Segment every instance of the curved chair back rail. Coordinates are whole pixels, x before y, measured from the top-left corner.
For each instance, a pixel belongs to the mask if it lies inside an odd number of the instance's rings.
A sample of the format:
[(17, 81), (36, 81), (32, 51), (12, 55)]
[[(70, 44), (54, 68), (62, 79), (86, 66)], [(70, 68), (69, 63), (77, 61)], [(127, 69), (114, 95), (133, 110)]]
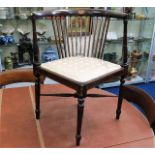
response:
[[(66, 9), (62, 10), (53, 10), (35, 13), (32, 14), (33, 29), (34, 47), (34, 57), (35, 63), (38, 63), (39, 59), (38, 54), (39, 50), (36, 44), (37, 40), (37, 26), (36, 28), (37, 23), (35, 23), (35, 19), (40, 17), (48, 17), (48, 20), (51, 20), (52, 34), (54, 34), (53, 40), (55, 40), (56, 45), (59, 58), (63, 58), (73, 56), (81, 56), (94, 57), (98, 58), (103, 59), (104, 53), (104, 49), (108, 30), (110, 22), (110, 18), (118, 18), (123, 19), (122, 21), (127, 19), (127, 14), (125, 13), (118, 13), (110, 11), (98, 9), (78, 9), (80, 10), (73, 9), (67, 10), (69, 9)], [(127, 47), (123, 47), (124, 57), (126, 57), (124, 62), (126, 62), (127, 56), (127, 51), (124, 49)], [(126, 40), (122, 41), (126, 43)]]
[[(0, 72), (0, 86), (6, 85), (19, 82), (35, 82), (35, 76), (33, 74), (33, 70), (31, 69), (11, 69), (13, 70), (8, 70), (4, 72)], [(41, 80), (42, 84), (44, 80), (44, 77), (42, 77)]]
[(155, 102), (153, 98), (143, 90), (134, 86), (128, 85), (129, 86), (124, 86), (122, 87), (123, 97), (129, 101), (130, 101), (138, 105), (144, 112), (148, 120), (151, 127), (155, 124)]
[(113, 17), (116, 18), (127, 18), (128, 15), (126, 13), (122, 13), (114, 12), (109, 10), (97, 9), (85, 9), (81, 8), (83, 9), (59, 9), (59, 10), (57, 9), (49, 10), (41, 12), (36, 13), (38, 12), (36, 12), (34, 13), (36, 17), (57, 16), (84, 16), (82, 15), (91, 16), (103, 16), (113, 18)]

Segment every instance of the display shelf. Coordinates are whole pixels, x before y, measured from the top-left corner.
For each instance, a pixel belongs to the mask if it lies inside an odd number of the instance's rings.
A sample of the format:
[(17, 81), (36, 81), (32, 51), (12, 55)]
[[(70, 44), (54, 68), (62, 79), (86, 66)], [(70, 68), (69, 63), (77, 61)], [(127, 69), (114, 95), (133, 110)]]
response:
[[(19, 64), (19, 66), (12, 69), (16, 69), (29, 68), (33, 68), (33, 65), (23, 64)], [(3, 71), (6, 71), (7, 69), (6, 70), (3, 64), (2, 65)]]
[(133, 41), (140, 42), (151, 41), (152, 39), (153, 38), (149, 38), (141, 37), (142, 38), (137, 38), (133, 39)]
[[(18, 42), (16, 42), (14, 43), (2, 45), (0, 45), (0, 48), (5, 48), (3, 47), (7, 48), (8, 47), (17, 46), (21, 44)], [(43, 41), (39, 41), (39, 43), (37, 44), (42, 45), (55, 45), (56, 43), (56, 41), (49, 42)], [(32, 43), (32, 42), (31, 41), (31, 43)]]
[[(137, 18), (131, 17), (133, 18), (128, 18), (129, 23), (130, 22), (135, 21), (149, 21), (154, 20), (154, 17), (147, 17)], [(113, 18), (109, 21), (114, 22), (117, 20)], [(120, 19), (117, 19), (118, 22), (119, 20), (122, 21)]]
[(17, 43), (10, 43), (12, 44), (8, 44), (0, 45), (0, 48), (4, 48), (5, 46), (5, 48), (13, 46), (17, 46), (19, 44)]
[(24, 20), (22, 21), (27, 20), (31, 20), (30, 16), (26, 18), (22, 18), (19, 14), (18, 16), (9, 18), (5, 18), (4, 20), (4, 18), (0, 18), (0, 21), (13, 20)]
[[(133, 8), (134, 12), (134, 18), (130, 19), (128, 19), (128, 49), (129, 57), (128, 59), (129, 67), (134, 66), (136, 68), (138, 76), (129, 81), (126, 82), (129, 83), (136, 83), (143, 82), (143, 80), (149, 77), (145, 74), (146, 73), (148, 69), (149, 71), (148, 66), (151, 62), (148, 61), (152, 60), (151, 53), (154, 52), (154, 48), (150, 48), (154, 41), (155, 42), (154, 36), (151, 34), (155, 32), (154, 31), (153, 29), (155, 18), (154, 19), (155, 12), (152, 8), (147, 8), (148, 12), (147, 13), (145, 8)], [(31, 11), (32, 12), (37, 10), (37, 8), (17, 8), (17, 13), (16, 11), (12, 17), (11, 13), (9, 19), (7, 15), (7, 18), (3, 19), (0, 18), (0, 24), (5, 25), (9, 25), (9, 22), (15, 29), (14, 33), (13, 34), (14, 39), (14, 43), (5, 45), (0, 45), (0, 47), (3, 51), (3, 57), (2, 61), (4, 61), (4, 57), (8, 56), (12, 52), (18, 53), (18, 47), (20, 44), (20, 39), (22, 39), (22, 36), (18, 31), (19, 26), (24, 32), (24, 30), (30, 32), (28, 36), (31, 40), (31, 44), (32, 42), (32, 29), (31, 20), (29, 17), (29, 12)], [(116, 63), (120, 64), (121, 62), (122, 47), (120, 46), (123, 40), (122, 39), (122, 33), (123, 23), (118, 19), (119, 20), (115, 20), (111, 19), (109, 27), (109, 31), (111, 34), (107, 36), (107, 39), (104, 53), (107, 54), (107, 53), (111, 54), (109, 55), (104, 56), (109, 60), (109, 59)], [(40, 28), (42, 28), (46, 32), (43, 36), (43, 40), (39, 41), (39, 48), (41, 52), (40, 51), (41, 55), (51, 44), (54, 48), (57, 42), (49, 39), (53, 37), (53, 32), (50, 31), (50, 23), (51, 25), (50, 19), (46, 19), (44, 23), (41, 18), (40, 20), (39, 18), (38, 26), (38, 28), (40, 23)], [(131, 59), (131, 53), (135, 50), (142, 53), (142, 57), (135, 62), (134, 63)], [(106, 86), (115, 86), (119, 85), (119, 82), (113, 82), (115, 83), (107, 84), (103, 84)], [(116, 8), (116, 11), (121, 10), (123, 9), (121, 8)], [(154, 77), (150, 78), (151, 80), (153, 79), (154, 81)], [(38, 8), (41, 9), (48, 9), (46, 8)], [(2, 26), (1, 29), (2, 31)], [(133, 62), (133, 66), (132, 65)]]
[[(148, 60), (144, 57), (140, 59), (135, 60), (137, 61), (131, 60), (128, 61), (129, 65), (131, 63), (138, 63), (147, 62)], [(129, 59), (130, 59), (130, 58), (129, 57)]]
[(154, 20), (154, 17), (145, 17), (143, 18), (131, 18), (127, 19), (130, 21), (128, 22), (135, 21), (149, 21)]
[[(142, 37), (144, 38), (128, 38), (128, 43), (136, 42), (140, 42), (151, 41), (152, 38), (146, 38)], [(110, 39), (106, 40), (106, 44), (109, 44), (114, 43), (112, 44), (117, 43), (121, 43), (123, 41), (122, 38), (117, 38), (119, 39)]]

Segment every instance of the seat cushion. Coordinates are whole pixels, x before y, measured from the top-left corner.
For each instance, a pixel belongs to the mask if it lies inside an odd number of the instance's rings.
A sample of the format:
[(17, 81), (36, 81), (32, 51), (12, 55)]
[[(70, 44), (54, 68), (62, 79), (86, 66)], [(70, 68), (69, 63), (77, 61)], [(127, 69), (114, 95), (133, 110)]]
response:
[(77, 57), (69, 57), (41, 64), (41, 69), (43, 69), (47, 71), (58, 75), (70, 80), (75, 81), (81, 83), (86, 83), (88, 82), (110, 74), (111, 73), (119, 71), (121, 68), (121, 66), (107, 61), (102, 60), (97, 58), (87, 57), (75, 56)]

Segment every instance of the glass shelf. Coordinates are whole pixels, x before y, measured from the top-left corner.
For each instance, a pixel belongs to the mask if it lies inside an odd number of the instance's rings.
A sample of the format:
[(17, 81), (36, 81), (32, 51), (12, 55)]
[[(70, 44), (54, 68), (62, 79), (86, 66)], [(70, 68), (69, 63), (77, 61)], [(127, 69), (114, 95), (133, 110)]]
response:
[[(152, 38), (135, 38), (131, 39), (133, 38), (128, 38), (128, 43), (136, 42), (140, 42), (151, 41)], [(110, 40), (106, 40), (106, 44), (113, 43), (120, 43), (124, 40), (120, 39), (108, 39)]]
[(30, 20), (30, 17), (24, 18), (23, 18), (19, 16), (11, 18), (5, 18), (7, 19), (3, 18), (0, 18), (1, 21), (12, 20)]
[[(17, 42), (13, 43), (4, 45), (0, 45), (0, 48), (6, 47), (4, 48), (10, 47), (17, 46), (21, 44)], [(56, 44), (55, 41), (51, 42), (41, 42), (40, 40), (39, 45), (55, 45)], [(31, 43), (32, 43), (32, 42), (31, 41)]]
[(17, 46), (19, 44), (17, 43), (10, 43), (12, 44), (8, 44), (0, 45), (1, 49), (3, 47), (10, 47)]
[[(149, 17), (151, 18), (146, 17), (148, 18), (137, 19), (139, 18), (135, 19), (137, 18), (128, 18), (128, 20), (129, 22), (134, 21), (147, 21), (151, 20), (149, 21), (154, 20), (154, 17)], [(122, 21), (119, 19), (111, 19), (110, 21), (114, 22), (117, 21)]]

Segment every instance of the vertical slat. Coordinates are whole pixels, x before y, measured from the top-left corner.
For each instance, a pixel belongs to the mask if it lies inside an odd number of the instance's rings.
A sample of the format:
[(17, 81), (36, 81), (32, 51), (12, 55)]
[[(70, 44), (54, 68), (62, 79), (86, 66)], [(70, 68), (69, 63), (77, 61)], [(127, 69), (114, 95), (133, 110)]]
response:
[[(75, 51), (74, 56), (76, 56), (77, 52), (78, 54), (79, 49), (78, 36), (76, 34), (74, 38), (75, 40), (75, 49), (76, 53)], [(76, 21), (76, 27), (78, 27), (77, 23), (78, 24)]]
[(104, 25), (105, 23), (103, 33), (103, 39), (102, 37), (103, 41), (102, 39), (101, 49), (100, 52), (101, 50), (100, 57), (98, 57), (102, 59), (104, 54), (104, 48), (107, 34), (110, 21), (110, 18), (106, 18), (105, 21)]
[(63, 43), (64, 47), (63, 49), (64, 55), (64, 57), (67, 57), (67, 49), (65, 41), (65, 36), (66, 38), (65, 34), (64, 27), (62, 24), (62, 18), (63, 18), (65, 17), (60, 17), (60, 27), (62, 34)]
[[(83, 36), (84, 34), (84, 48), (83, 53), (84, 51), (84, 56), (87, 56), (87, 51), (86, 46), (87, 48), (86, 43), (87, 45), (86, 40), (86, 38), (87, 32), (84, 32)], [(89, 20), (87, 17), (84, 19)], [(89, 21), (85, 22), (88, 23), (88, 22)], [(88, 33), (88, 35), (89, 35), (89, 34)]]
[(104, 32), (106, 28), (106, 18), (102, 17), (102, 26), (100, 34), (101, 41), (100, 39), (100, 45), (98, 51), (99, 51), (97, 55), (98, 58), (100, 58), (103, 51), (102, 52), (102, 47), (105, 42), (104, 36)]
[(59, 44), (57, 38), (57, 33), (54, 20), (54, 17), (51, 18), (53, 19), (51, 19), (54, 33), (56, 44), (58, 52), (59, 58), (62, 58), (61, 52), (59, 46)]
[(72, 25), (72, 21), (71, 17), (72, 19), (71, 15), (69, 19), (70, 19), (69, 23), (70, 21), (70, 28), (71, 32), (69, 33), (71, 33), (70, 38), (71, 38), (70, 45), (71, 43), (70, 47), (71, 45), (71, 49), (69, 55), (69, 56), (74, 55), (74, 50), (73, 37), (74, 36), (72, 28), (73, 28)]
[[(88, 57), (91, 56), (90, 49), (90, 45), (92, 37), (91, 39), (91, 33), (93, 33), (93, 17), (90, 17), (90, 30), (88, 44), (88, 49), (87, 47), (88, 51), (87, 49), (87, 55)], [(92, 49), (91, 48), (91, 50), (92, 50)]]
[(66, 35), (66, 37), (64, 41), (64, 44), (66, 44), (66, 50), (67, 48), (66, 53), (68, 57), (70, 52), (71, 54), (70, 50), (69, 37), (68, 31), (67, 27), (68, 29), (67, 24), (67, 19), (69, 18), (65, 17), (64, 20), (64, 31)]
[(98, 23), (98, 18), (97, 16), (95, 22), (94, 20), (95, 24), (95, 25), (93, 29), (93, 37), (92, 50), (92, 54), (91, 52), (92, 55), (90, 56), (94, 57), (95, 51), (94, 47), (95, 49), (96, 40), (96, 34)]
[(82, 39), (81, 41), (82, 37), (82, 29), (81, 31), (82, 27), (82, 17), (80, 15), (79, 20), (80, 18), (79, 22), (80, 21), (79, 27), (80, 25), (80, 30), (79, 34), (80, 32), (79, 36), (80, 34), (79, 41), (79, 45), (80, 49), (79, 50), (79, 54), (82, 55), (82, 49), (83, 51), (82, 47), (83, 49), (82, 44)]
[[(100, 35), (103, 28), (102, 29), (103, 18), (99, 17), (97, 23), (99, 20), (99, 24), (97, 28), (98, 33), (97, 31), (96, 44), (95, 48), (94, 46), (95, 54), (94, 52), (94, 57), (97, 57), (99, 52), (99, 47), (101, 43), (101, 35)], [(102, 19), (102, 20), (101, 21), (101, 19)]]
[(62, 46), (61, 37), (62, 35), (60, 34), (62, 34), (60, 26), (60, 23), (58, 23), (58, 19), (59, 21), (61, 17), (58, 16), (54, 19), (56, 20), (56, 24), (58, 37), (58, 43), (62, 57), (63, 59), (65, 56), (64, 50)]

